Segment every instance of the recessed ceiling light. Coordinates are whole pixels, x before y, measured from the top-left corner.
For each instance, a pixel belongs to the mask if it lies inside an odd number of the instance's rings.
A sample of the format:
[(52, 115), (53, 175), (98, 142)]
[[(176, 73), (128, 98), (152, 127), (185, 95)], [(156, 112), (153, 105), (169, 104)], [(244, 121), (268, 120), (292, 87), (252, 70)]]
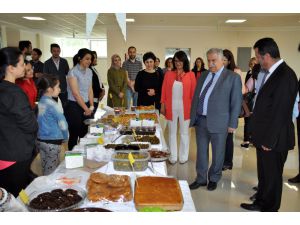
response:
[(41, 17), (23, 17), (24, 19), (31, 20), (40, 20), (38, 21), (47, 20)]
[(135, 19), (133, 18), (126, 18), (126, 22), (135, 22)]
[(230, 20), (226, 20), (225, 23), (242, 23), (246, 21), (246, 19), (228, 19)]

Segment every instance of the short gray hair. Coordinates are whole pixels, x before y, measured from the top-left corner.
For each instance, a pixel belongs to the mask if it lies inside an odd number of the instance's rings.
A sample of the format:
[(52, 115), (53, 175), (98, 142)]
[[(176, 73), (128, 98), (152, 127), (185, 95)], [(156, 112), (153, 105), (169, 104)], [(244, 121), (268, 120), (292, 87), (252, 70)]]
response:
[(209, 54), (216, 54), (221, 58), (223, 58), (223, 50), (219, 48), (212, 48), (208, 50), (206, 54), (207, 57)]

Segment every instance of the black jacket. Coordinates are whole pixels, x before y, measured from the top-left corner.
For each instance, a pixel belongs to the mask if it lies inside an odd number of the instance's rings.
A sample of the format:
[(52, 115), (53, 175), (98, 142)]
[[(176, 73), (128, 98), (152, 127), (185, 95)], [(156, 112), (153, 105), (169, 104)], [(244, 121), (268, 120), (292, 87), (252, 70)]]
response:
[(294, 127), (292, 117), (293, 108), (298, 90), (298, 83), (296, 73), (284, 62), (279, 65), (260, 90), (257, 97), (250, 122), (250, 127), (253, 143), (257, 148), (261, 148), (262, 145), (275, 151), (281, 152), (293, 149), (295, 144), (295, 138)]
[(100, 94), (104, 91), (104, 87), (103, 82), (100, 87), (100, 85), (99, 78), (97, 72), (97, 70), (95, 68), (91, 67), (89, 68), (91, 69), (93, 74), (92, 81), (92, 88), (93, 90), (94, 98), (99, 98)]
[(28, 98), (21, 88), (14, 84), (10, 82), (3, 80), (0, 84), (0, 160), (13, 161), (23, 161), (28, 160), (32, 157), (33, 153), (38, 126), (36, 118), (29, 104)]
[(45, 61), (44, 66), (43, 73), (57, 75), (59, 78), (60, 83), (61, 93), (66, 93), (67, 91), (67, 84), (66, 77), (68, 74), (69, 70), (69, 66), (67, 60), (63, 58), (60, 58), (59, 65), (59, 70), (57, 70), (57, 68), (52, 58), (49, 58), (49, 59)]

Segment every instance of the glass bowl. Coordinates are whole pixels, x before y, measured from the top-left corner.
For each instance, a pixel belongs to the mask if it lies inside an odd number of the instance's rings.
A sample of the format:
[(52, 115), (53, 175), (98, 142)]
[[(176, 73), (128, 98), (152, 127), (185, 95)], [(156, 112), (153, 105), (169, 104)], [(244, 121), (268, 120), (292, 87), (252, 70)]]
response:
[[(79, 207), (84, 201), (86, 197), (86, 191), (81, 188), (76, 186), (68, 187), (63, 186), (65, 187), (58, 186), (60, 187), (54, 186), (56, 187), (51, 187), (34, 191), (29, 196), (29, 203), (25, 205), (30, 212), (57, 212), (68, 211), (75, 208), (79, 208)], [(53, 196), (48, 200), (49, 204), (48, 208), (39, 208), (33, 207), (33, 206), (29, 204), (40, 195), (43, 194), (52, 192), (54, 190), (58, 190), (56, 189), (60, 189), (66, 194), (66, 189), (71, 189), (77, 191), (77, 194), (81, 197), (80, 201), (79, 199), (74, 203), (67, 204), (65, 200), (61, 201), (65, 203), (66, 204), (62, 206), (63, 207), (53, 208), (53, 201), (60, 198), (59, 196)], [(73, 195), (71, 191), (67, 191), (68, 195), (69, 196), (73, 196)], [(52, 199), (54, 198), (55, 200)]]

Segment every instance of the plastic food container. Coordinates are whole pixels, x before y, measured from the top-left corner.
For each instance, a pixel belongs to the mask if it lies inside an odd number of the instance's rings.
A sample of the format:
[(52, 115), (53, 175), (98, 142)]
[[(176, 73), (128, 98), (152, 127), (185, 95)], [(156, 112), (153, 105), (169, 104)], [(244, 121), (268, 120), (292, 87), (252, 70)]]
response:
[(133, 169), (131, 165), (130, 164), (128, 157), (129, 152), (131, 152), (135, 161), (133, 164), (134, 170), (135, 171), (143, 171), (147, 169), (148, 165), (148, 160), (150, 159), (150, 155), (148, 152), (134, 151), (117, 151), (119, 152), (113, 154), (112, 157), (113, 164), (114, 168), (114, 170), (119, 171), (133, 171)]

